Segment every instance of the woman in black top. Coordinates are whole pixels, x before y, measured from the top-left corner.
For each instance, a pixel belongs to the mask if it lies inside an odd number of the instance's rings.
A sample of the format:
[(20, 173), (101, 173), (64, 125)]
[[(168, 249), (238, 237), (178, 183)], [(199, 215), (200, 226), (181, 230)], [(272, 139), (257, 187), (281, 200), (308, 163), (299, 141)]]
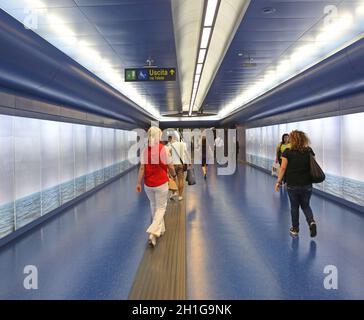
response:
[(310, 205), (310, 200), (312, 193), (312, 183), (310, 173), (310, 152), (313, 156), (315, 155), (313, 151), (309, 146), (309, 140), (304, 132), (296, 130), (291, 132), (289, 136), (291, 147), (289, 150), (285, 150), (282, 156), (282, 163), (277, 182), (275, 186), (275, 190), (278, 191), (283, 179), (284, 175), (286, 176), (287, 187), (291, 206), (292, 226), (290, 232), (292, 236), (297, 236), (299, 232), (299, 206), (303, 210), (308, 224), (309, 225), (311, 237), (315, 237), (317, 233), (316, 229), (316, 225)]

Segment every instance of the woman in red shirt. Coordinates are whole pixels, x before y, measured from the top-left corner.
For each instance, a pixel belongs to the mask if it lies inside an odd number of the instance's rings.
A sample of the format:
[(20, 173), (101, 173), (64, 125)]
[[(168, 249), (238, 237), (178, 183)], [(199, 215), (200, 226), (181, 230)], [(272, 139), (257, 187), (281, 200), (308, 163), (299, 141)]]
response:
[(159, 142), (163, 131), (156, 127), (151, 127), (148, 131), (148, 147), (143, 151), (141, 160), (136, 189), (140, 193), (142, 189), (141, 184), (144, 176), (144, 188), (150, 202), (153, 221), (146, 231), (149, 235), (149, 244), (154, 247), (156, 243), (157, 238), (164, 234), (165, 230), (164, 219), (164, 215), (166, 210), (168, 198), (168, 193), (169, 189), (168, 184), (169, 179), (167, 173), (168, 168), (172, 177), (176, 180), (176, 175), (173, 164), (164, 145)]

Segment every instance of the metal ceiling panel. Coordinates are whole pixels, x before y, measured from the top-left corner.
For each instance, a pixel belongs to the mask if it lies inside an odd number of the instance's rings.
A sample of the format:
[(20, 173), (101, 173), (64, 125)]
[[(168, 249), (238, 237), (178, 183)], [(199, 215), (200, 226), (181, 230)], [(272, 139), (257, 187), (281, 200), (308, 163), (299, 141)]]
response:
[[(32, 1), (37, 2), (33, 0), (3, 0), (1, 2), (1, 8), (5, 10), (12, 9), (23, 9), (31, 4)], [(42, 1), (42, 3), (44, 3), (46, 7), (50, 8), (65, 7), (76, 7), (75, 1), (71, 0), (50, 0), (46, 2)]]
[[(155, 65), (162, 67), (177, 67), (177, 55), (175, 46), (174, 27), (172, 15), (171, 0), (0, 0), (0, 7), (22, 22), (26, 16), (25, 8), (35, 3), (44, 4), (47, 14), (39, 15), (38, 28), (34, 31), (75, 60), (106, 81), (102, 76), (103, 66), (94, 64), (92, 55), (83, 65), (84, 54), (80, 48), (89, 48), (99, 53), (114, 71), (114, 75), (118, 80), (116, 89), (125, 94), (130, 91), (121, 91), (124, 87), (135, 89), (129, 94), (132, 99), (136, 93), (139, 100), (145, 103), (144, 107), (156, 106), (160, 114), (180, 111), (182, 106), (180, 87), (180, 81), (185, 81), (191, 75), (181, 74), (174, 83), (124, 83), (123, 75), (125, 67), (143, 67), (149, 57), (153, 59)], [(252, 0), (244, 17), (225, 55), (202, 106), (205, 111), (218, 112), (238, 97), (248, 88), (259, 83), (264, 77), (267, 70), (273, 70), (279, 60), (289, 56), (295, 48), (315, 42), (315, 32), (327, 6), (335, 5), (342, 11), (353, 12), (362, 1), (342, 0)], [(180, 28), (184, 37), (187, 33), (185, 27), (193, 15), (190, 6), (181, 17), (180, 4), (184, 0), (177, 0), (174, 14), (181, 22)], [(70, 36), (62, 33), (63, 28), (72, 30), (77, 38), (77, 45), (69, 41)], [(50, 19), (52, 15), (62, 18), (62, 24), (57, 32), (54, 20)], [(359, 35), (362, 26), (358, 26), (352, 37)], [(195, 61), (186, 61), (192, 65)], [(193, 17), (198, 22), (198, 17)]]
[[(112, 5), (116, 5), (135, 4), (142, 4), (149, 3), (152, 1), (150, 0), (72, 0), (79, 6), (98, 6), (101, 4), (104, 6)], [(164, 0), (163, 1), (167, 2), (170, 0)]]
[[(103, 74), (102, 65), (93, 62), (92, 55), (84, 54), (81, 49), (88, 48), (98, 53), (101, 57), (113, 70), (113, 79), (119, 78), (114, 86), (115, 82), (109, 83), (150, 112), (156, 107), (160, 113), (172, 110), (177, 112), (180, 108), (181, 102), (179, 84), (178, 80), (166, 86), (162, 83), (143, 83), (139, 85), (124, 82), (124, 69), (128, 67), (144, 67), (148, 58), (152, 58), (155, 65), (162, 67), (177, 67), (175, 44), (170, 0), (38, 0), (0, 0), (0, 7), (6, 11), (21, 22), (23, 22), (27, 14), (24, 10), (27, 6), (46, 8), (38, 12), (38, 27), (34, 31), (45, 39), (107, 82), (108, 76)], [(77, 43), (70, 42), (70, 37), (62, 32), (63, 29), (71, 30), (72, 37), (77, 37)], [(49, 16), (55, 16), (61, 19), (61, 24), (56, 31), (58, 21)], [(77, 45), (82, 42), (82, 46)]]
[[(38, 15), (38, 25), (41, 26), (46, 25), (50, 25), (53, 23), (52, 20), (47, 18), (47, 16), (52, 15), (61, 16), (63, 21), (67, 24), (83, 24), (88, 22), (87, 18), (82, 13), (77, 7), (66, 7), (61, 8), (47, 7), (47, 11), (46, 15)], [(17, 20), (24, 21), (26, 17), (30, 13), (24, 9), (26, 8), (17, 8), (15, 9), (5, 10), (11, 15), (17, 17)]]
[[(203, 104), (205, 110), (213, 112), (219, 112), (244, 91), (255, 84), (264, 77), (264, 72), (273, 68), (278, 61), (290, 53), (293, 48), (311, 43), (314, 39), (310, 31), (317, 27), (318, 23), (323, 16), (326, 7), (330, 5), (337, 5), (341, 11), (352, 10), (361, 1), (285, 1), (264, 0), (260, 1), (251, 1), (250, 5), (233, 40), (208, 94)], [(269, 14), (265, 14), (264, 10), (271, 10)], [(251, 62), (250, 66), (246, 65)]]
[(352, 105), (345, 106), (345, 101), (351, 101), (352, 97), (359, 93), (363, 92), (364, 84), (364, 62), (362, 58), (364, 50), (364, 39), (362, 39), (340, 51), (287, 82), (268, 92), (262, 96), (254, 100), (245, 108), (236, 112), (222, 120), (222, 124), (228, 124), (253, 121), (286, 112), (310, 107), (313, 108), (319, 108), (323, 105), (328, 105), (335, 100), (339, 102), (341, 109), (352, 108)]
[(70, 58), (33, 32), (25, 29), (20, 23), (0, 9), (0, 41), (2, 45), (2, 58), (0, 62), (0, 83), (2, 87), (22, 96), (37, 98), (81, 111), (92, 112), (126, 122), (136, 126), (144, 123), (151, 119), (151, 115), (145, 113), (129, 100), (85, 69)]
[(95, 23), (101, 22), (126, 21), (140, 21), (153, 20), (168, 19), (171, 14), (170, 2), (165, 0), (152, 0), (154, 1), (134, 2), (130, 1), (126, 3), (115, 5), (104, 5), (101, 1), (99, 5), (91, 6), (79, 5), (83, 13), (87, 16), (89, 20)]

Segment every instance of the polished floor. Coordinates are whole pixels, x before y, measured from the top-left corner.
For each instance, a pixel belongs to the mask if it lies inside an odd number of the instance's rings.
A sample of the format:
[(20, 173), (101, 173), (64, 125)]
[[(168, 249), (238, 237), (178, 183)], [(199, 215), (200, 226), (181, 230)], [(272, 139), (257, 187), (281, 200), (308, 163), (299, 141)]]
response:
[[(252, 167), (241, 165), (234, 176), (216, 176), (216, 167), (210, 167), (207, 181), (203, 180), (199, 167), (196, 167), (197, 185), (186, 187), (186, 223), (187, 299), (364, 299), (364, 256), (362, 246), (364, 239), (364, 215), (316, 196), (312, 197), (312, 206), (318, 226), (318, 236), (312, 241), (302, 215), (300, 236), (294, 240), (289, 236), (290, 218), (287, 191), (273, 193), (274, 178)], [(135, 194), (134, 187), (138, 171), (134, 170), (77, 205), (21, 238), (0, 249), (0, 299), (127, 299), (146, 249), (146, 239), (145, 230), (150, 220), (149, 205), (145, 194)], [(23, 270), (26, 265), (38, 266), (39, 290), (25, 290), (23, 285), (24, 275)], [(338, 271), (338, 290), (327, 290), (324, 286), (325, 275), (324, 270), (327, 265), (334, 265)]]
[[(149, 203), (144, 193), (139, 195), (135, 191), (135, 183), (138, 170), (134, 170), (115, 182), (107, 186), (72, 209), (67, 211), (53, 219), (41, 228), (34, 231), (17, 241), (4, 248), (0, 248), (0, 299), (127, 299), (137, 269), (146, 247), (146, 236), (145, 231), (150, 219)], [(39, 286), (38, 290), (25, 290), (23, 284), (24, 276), (23, 271), (25, 265), (35, 265), (38, 269), (38, 278)]]
[[(248, 166), (241, 165), (234, 176), (216, 176), (216, 168), (210, 168), (208, 179), (204, 181), (199, 171), (197, 186), (187, 187), (187, 260), (188, 298), (193, 299), (364, 299), (364, 252), (362, 248), (364, 241), (364, 215), (341, 206), (317, 196), (312, 197), (312, 206), (318, 226), (318, 237), (311, 239), (303, 214), (300, 219), (301, 229), (299, 237), (293, 240), (289, 235), (290, 217), (288, 194), (284, 190), (278, 193), (273, 192), (275, 179), (264, 172)], [(338, 273), (338, 289), (327, 290), (324, 286), (325, 277), (332, 275), (324, 273), (325, 266), (335, 265)]]

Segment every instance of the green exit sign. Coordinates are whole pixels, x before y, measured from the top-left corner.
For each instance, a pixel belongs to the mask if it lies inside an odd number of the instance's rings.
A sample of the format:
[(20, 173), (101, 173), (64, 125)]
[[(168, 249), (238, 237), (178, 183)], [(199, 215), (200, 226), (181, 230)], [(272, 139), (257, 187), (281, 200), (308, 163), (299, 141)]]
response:
[(136, 70), (130, 69), (132, 70), (125, 70), (125, 81), (136, 81)]
[(176, 68), (127, 68), (129, 69), (125, 69), (125, 82), (134, 82), (155, 81), (175, 81), (176, 79)]

